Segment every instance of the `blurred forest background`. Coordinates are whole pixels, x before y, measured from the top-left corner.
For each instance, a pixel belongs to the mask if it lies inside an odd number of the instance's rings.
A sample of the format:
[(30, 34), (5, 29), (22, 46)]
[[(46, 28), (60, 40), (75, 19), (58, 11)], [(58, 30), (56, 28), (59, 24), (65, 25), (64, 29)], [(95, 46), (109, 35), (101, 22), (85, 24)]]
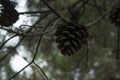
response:
[[(117, 50), (118, 46), (119, 45), (120, 45), (118, 37), (118, 31), (119, 33), (118, 27), (111, 23), (109, 19), (109, 14), (111, 9), (120, 2), (119, 0), (12, 0), (18, 3), (17, 4), (15, 8), (18, 12), (19, 14), (19, 18), (17, 22), (11, 26), (7, 27), (3, 26), (0, 26), (0, 80), (120, 80), (120, 59), (116, 59), (116, 58), (117, 53), (119, 58), (120, 56), (120, 51)], [(77, 52), (74, 55), (70, 56), (66, 56), (62, 55), (59, 49), (57, 49), (57, 45), (55, 41), (55, 36), (54, 34), (56, 30), (57, 25), (60, 24), (65, 21), (70, 21), (71, 14), (69, 10), (70, 7), (73, 17), (74, 17), (78, 20), (79, 24), (86, 26), (87, 30), (88, 30), (89, 36), (87, 39), (87, 43)], [(22, 67), (19, 66), (22, 65)], [(2, 6), (1, 4), (0, 7)]]

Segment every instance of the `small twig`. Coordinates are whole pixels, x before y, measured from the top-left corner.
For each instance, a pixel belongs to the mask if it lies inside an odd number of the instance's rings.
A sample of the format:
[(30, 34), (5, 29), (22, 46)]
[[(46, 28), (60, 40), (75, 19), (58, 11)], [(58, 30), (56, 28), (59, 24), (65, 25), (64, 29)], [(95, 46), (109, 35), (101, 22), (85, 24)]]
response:
[(59, 17), (65, 22), (67, 23), (69, 22), (65, 20), (59, 13), (48, 4), (45, 0), (41, 0), (47, 7)]
[(109, 10), (104, 13), (104, 14), (93, 21), (85, 25), (88, 26), (86, 27), (91, 26), (95, 24), (101, 20), (107, 15), (108, 15), (111, 10)]
[(40, 66), (38, 66), (34, 61), (33, 64), (35, 64), (36, 68), (37, 66), (39, 70), (40, 68), (40, 70), (44, 76), (46, 80), (49, 80), (47, 76)]
[[(88, 26), (86, 27), (91, 26), (95, 24), (101, 20), (107, 15), (109, 14), (112, 8), (108, 10), (104, 13), (102, 13), (104, 14), (93, 21), (85, 25)], [(116, 2), (111, 5), (115, 5), (117, 2), (116, 0)]]
[(3, 45), (0, 46), (0, 50), (8, 41), (17, 36), (18, 35), (15, 35), (11, 37), (1, 44)]
[[(14, 78), (21, 72), (33, 63), (34, 60), (33, 60), (27, 65), (14, 75), (8, 79), (10, 80)], [(36, 24), (39, 23), (39, 22), (41, 19), (42, 18), (38, 19), (38, 21), (25, 33), (29, 33), (33, 27), (35, 27)], [(25, 37), (26, 36), (23, 36), (20, 41), (19, 44), (17, 44), (16, 48), (18, 46)]]
[(0, 63), (4, 61), (6, 57), (7, 58), (10, 54), (11, 55), (14, 50), (18, 47), (24, 38), (25, 37), (21, 38), (20, 40), (15, 47), (14, 47), (5, 55), (0, 59)]
[(51, 11), (49, 10), (44, 10), (42, 11), (32, 11), (24, 12), (20, 12), (18, 13), (22, 15), (25, 14), (36, 14), (47, 13)]
[(7, 29), (4, 27), (0, 27), (0, 29), (4, 30), (10, 33), (13, 33), (19, 36), (23, 36), (23, 32), (22, 34), (13, 30)]
[(107, 11), (108, 10), (103, 7), (90, 3), (87, 3), (87, 5), (94, 7), (96, 7), (103, 11)]
[[(47, 16), (44, 16), (44, 17), (37, 19), (39, 20), (35, 22), (37, 23), (34, 23), (32, 27), (26, 32), (26, 34), (30, 32), (32, 28), (33, 29), (39, 22), (40, 21)], [(23, 35), (19, 42), (18, 43), (11, 51), (14, 51), (12, 50), (16, 49), (26, 36)], [(9, 54), (7, 54), (3, 57), (2, 58), (1, 60), (0, 58), (0, 63), (5, 60), (6, 57), (7, 59), (7, 55), (8, 56), (13, 52), (9, 52)], [(18, 35), (18, 33), (15, 34)], [(0, 27), (1, 28), (2, 30), (2, 27)], [(4, 29), (5, 28), (3, 28), (3, 29)]]
[[(100, 15), (102, 15), (102, 14), (101, 10), (97, 7), (96, 7), (95, 8)], [(98, 6), (98, 5), (96, 1), (97, 0), (93, 0), (93, 1), (95, 5), (96, 6)]]
[[(37, 45), (36, 48), (34, 55), (34, 56), (31, 62), (23, 68), (17, 73), (10, 78), (8, 79), (10, 80), (17, 76), (17, 75), (29, 66), (33, 63), (34, 63), (34, 60), (36, 56), (41, 42), (42, 36), (42, 34), (40, 37)], [(43, 31), (45, 31), (50, 23), (55, 20), (58, 18), (56, 18), (51, 21), (49, 23), (45, 28)], [(46, 79), (48, 80), (47, 76)], [(23, 39), (23, 38), (22, 37), (22, 39)], [(39, 69), (40, 69), (40, 68), (39, 67)], [(43, 73), (43, 72), (42, 71), (42, 73)], [(46, 75), (45, 74), (45, 76), (46, 76)]]
[(14, 75), (7, 80), (12, 80), (14, 78), (25, 69), (32, 64), (32, 62), (27, 65)]
[[(43, 36), (42, 34), (39, 38), (38, 44), (37, 44), (36, 48), (33, 58), (33, 60), (32, 60), (33, 62), (36, 56), (41, 42)], [(55, 18), (48, 23), (44, 29), (43, 32), (45, 32), (50, 24), (55, 20), (59, 18), (58, 17), (56, 18)]]

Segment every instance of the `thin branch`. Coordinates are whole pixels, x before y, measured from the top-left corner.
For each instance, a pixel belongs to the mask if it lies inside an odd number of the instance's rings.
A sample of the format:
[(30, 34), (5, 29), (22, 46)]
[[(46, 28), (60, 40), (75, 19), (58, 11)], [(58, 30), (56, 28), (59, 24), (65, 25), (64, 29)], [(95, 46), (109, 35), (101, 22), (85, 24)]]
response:
[(101, 20), (107, 15), (108, 15), (111, 10), (109, 10), (104, 13), (104, 14), (93, 21), (85, 25), (87, 26), (91, 26), (95, 24)]
[(25, 69), (32, 64), (32, 62), (27, 65), (14, 75), (7, 80), (12, 80), (14, 78)]
[(8, 41), (17, 36), (18, 35), (15, 35), (11, 37), (1, 44), (3, 45), (0, 46), (0, 50)]
[[(40, 45), (43, 35), (42, 34), (39, 38), (38, 44), (37, 44), (36, 48), (32, 61), (27, 65), (23, 68), (17, 73), (10, 78), (8, 79), (10, 80), (17, 76), (17, 75), (25, 69), (34, 62), (35, 59)], [(59, 19), (57, 18), (59, 17), (55, 18), (49, 22), (43, 31), (43, 32), (48, 28), (49, 24), (53, 22), (54, 20)], [(24, 37), (21, 39), (24, 39), (25, 35)], [(46, 79), (48, 80), (47, 77)], [(38, 22), (39, 22), (39, 21), (38, 20)], [(30, 30), (29, 29), (29, 31), (30, 31)]]
[[(30, 65), (33, 63), (33, 59), (30, 63), (23, 68), (17, 73), (8, 79), (10, 80), (14, 78), (21, 72), (25, 69)], [(41, 20), (41, 18), (39, 19), (38, 20), (33, 26), (33, 27), (32, 27), (25, 33), (29, 33), (30, 32), (32, 28), (36, 26), (35, 25)], [(24, 35), (21, 40), (22, 41), (25, 37)], [(19, 43), (20, 43), (20, 42), (19, 41)]]
[(9, 33), (13, 33), (19, 36), (23, 36), (23, 33), (20, 33), (13, 30), (7, 29), (4, 27), (0, 27), (0, 29), (7, 31)]
[[(87, 26), (91, 26), (95, 24), (101, 20), (110, 13), (110, 12), (112, 8), (108, 10), (104, 13), (102, 13), (104, 14), (93, 21), (85, 25)], [(116, 0), (116, 2), (111, 5), (115, 5), (117, 2)]]
[(32, 11), (24, 12), (20, 12), (18, 13), (22, 15), (25, 14), (36, 14), (47, 13), (51, 11), (49, 10), (44, 10), (42, 11)]
[[(102, 15), (102, 11), (97, 7), (95, 7), (95, 8), (100, 15)], [(98, 6), (97, 2), (95, 1), (97, 0), (93, 0), (95, 6)]]
[(90, 3), (85, 3), (90, 6), (99, 8), (101, 10), (106, 11), (108, 10), (103, 7)]
[[(26, 32), (26, 34), (30, 32), (32, 28), (33, 29), (39, 22), (40, 21), (44, 18), (47, 16), (40, 18), (39, 18), (37, 22), (36, 20), (36, 24), (35, 22), (32, 27)], [(11, 51), (14, 51), (12, 50), (16, 49), (26, 36), (23, 35), (19, 42), (18, 43)], [(6, 58), (13, 52), (11, 52), (7, 53), (4, 57), (1, 58), (3, 59), (0, 59), (0, 63), (6, 59), (4, 58)], [(1, 26), (0, 28), (2, 28)], [(3, 29), (4, 29), (4, 28), (3, 27)], [(17, 33), (17, 35), (18, 35), (18, 34)]]
[(4, 61), (8, 56), (12, 54), (12, 53), (20, 44), (24, 38), (24, 37), (21, 39), (20, 40), (15, 47), (14, 47), (8, 52), (7, 53), (7, 54), (3, 56), (0, 60), (0, 63)]
[(32, 63), (34, 63), (37, 68), (38, 66), (38, 70), (39, 68), (40, 70), (44, 76), (46, 80), (49, 80), (47, 76), (40, 66), (39, 66), (34, 62)]
[(65, 22), (68, 23), (59, 13), (48, 4), (45, 0), (41, 0), (47, 7), (59, 17)]
[[(34, 62), (34, 60), (36, 56), (41, 42), (43, 36), (42, 34), (39, 38), (38, 44), (37, 44), (36, 48), (32, 62), (33, 60)], [(50, 24), (55, 20), (59, 18), (58, 17), (56, 18), (55, 18), (48, 23), (44, 29), (43, 32), (45, 32)]]

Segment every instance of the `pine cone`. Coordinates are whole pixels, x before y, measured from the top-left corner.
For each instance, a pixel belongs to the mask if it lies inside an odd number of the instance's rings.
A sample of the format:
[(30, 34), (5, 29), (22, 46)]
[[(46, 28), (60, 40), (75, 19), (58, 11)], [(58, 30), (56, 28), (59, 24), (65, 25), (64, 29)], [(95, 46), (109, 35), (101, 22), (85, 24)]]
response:
[(8, 27), (6, 26), (10, 26), (18, 20), (19, 14), (14, 8), (15, 8), (15, 3), (11, 1), (5, 2), (7, 1), (4, 2), (3, 0), (1, 3), (4, 8), (4, 9), (1, 10), (2, 13), (0, 17), (0, 25)]
[(82, 48), (82, 45), (86, 43), (86, 38), (88, 37), (88, 33), (85, 27), (85, 26), (80, 25), (79, 27), (79, 25), (75, 25), (71, 22), (67, 23), (69, 24), (63, 24), (57, 27), (56, 34), (55, 32), (56, 38), (56, 43), (58, 43), (58, 47), (63, 55), (68, 55), (68, 56), (72, 55), (80, 49)]
[(110, 19), (112, 24), (113, 23), (118, 26), (120, 26), (120, 5), (115, 5), (111, 11), (109, 17), (109, 21)]

